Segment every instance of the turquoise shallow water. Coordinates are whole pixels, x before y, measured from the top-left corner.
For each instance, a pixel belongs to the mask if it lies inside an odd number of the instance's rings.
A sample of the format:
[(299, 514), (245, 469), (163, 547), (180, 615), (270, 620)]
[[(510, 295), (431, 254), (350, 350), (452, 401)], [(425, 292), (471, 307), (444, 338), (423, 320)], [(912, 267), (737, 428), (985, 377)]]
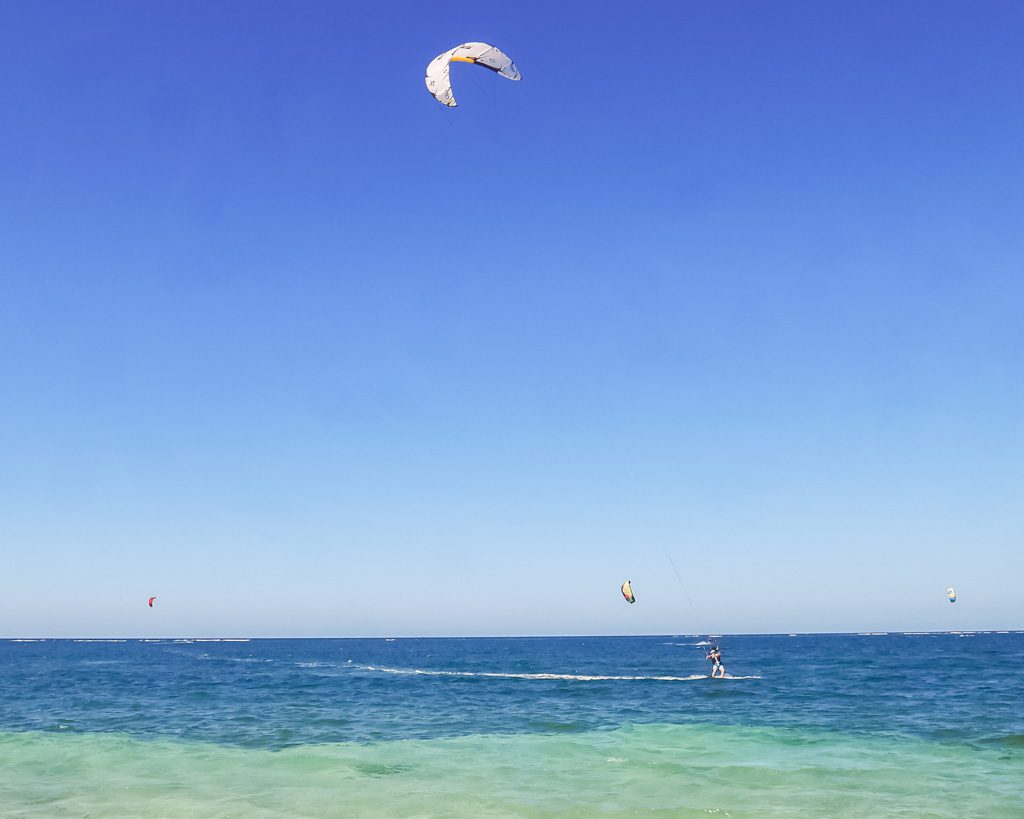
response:
[(716, 728), (704, 725), (643, 725), (568, 735), (544, 734), (482, 735), (436, 739), (302, 746), (273, 751), (164, 740), (136, 740), (120, 735), (57, 736), (32, 733), (0, 736), (3, 777), (0, 796), (7, 814), (30, 816), (514, 816), (631, 815), (635, 812), (683, 816), (721, 815), (739, 817), (807, 815), (894, 816), (1023, 816), (1024, 755), (1020, 751), (982, 750), (928, 741), (766, 728)]
[(707, 681), (697, 637), (447, 640), (255, 641), (248, 643), (73, 643), (0, 643), (0, 816), (573, 816), (577, 815), (770, 816), (1024, 816), (1024, 635), (722, 637), (733, 680)]

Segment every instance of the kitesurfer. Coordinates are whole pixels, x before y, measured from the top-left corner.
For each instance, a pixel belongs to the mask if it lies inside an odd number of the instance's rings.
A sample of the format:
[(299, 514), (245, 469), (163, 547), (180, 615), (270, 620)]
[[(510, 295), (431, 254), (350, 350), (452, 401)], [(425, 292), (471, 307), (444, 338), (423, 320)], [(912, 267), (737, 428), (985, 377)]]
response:
[(718, 645), (715, 645), (707, 652), (706, 659), (712, 662), (712, 669), (711, 678), (717, 677), (721, 678), (725, 678), (725, 669), (723, 664), (721, 651)]

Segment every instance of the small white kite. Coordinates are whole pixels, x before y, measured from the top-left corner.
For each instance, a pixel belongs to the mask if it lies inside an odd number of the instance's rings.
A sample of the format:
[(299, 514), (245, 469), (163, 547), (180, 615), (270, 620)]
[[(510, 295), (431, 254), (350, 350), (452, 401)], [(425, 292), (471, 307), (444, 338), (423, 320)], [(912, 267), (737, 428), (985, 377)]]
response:
[(427, 66), (425, 78), (426, 87), (437, 101), (449, 107), (456, 107), (450, 80), (450, 63), (461, 62), (480, 65), (493, 71), (508, 79), (516, 81), (521, 80), (521, 75), (513, 60), (497, 48), (485, 43), (469, 42), (457, 46), (437, 56)]
[(631, 588), (631, 582), (627, 579), (620, 588), (622, 594), (627, 603), (634, 604), (636, 599)]

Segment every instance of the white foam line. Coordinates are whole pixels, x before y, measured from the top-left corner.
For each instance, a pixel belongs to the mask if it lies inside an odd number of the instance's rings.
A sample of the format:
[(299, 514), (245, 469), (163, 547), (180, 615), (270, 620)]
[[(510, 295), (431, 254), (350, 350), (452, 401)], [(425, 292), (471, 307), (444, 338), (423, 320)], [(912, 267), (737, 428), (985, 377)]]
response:
[(226, 642), (250, 642), (250, 638), (189, 638), (187, 639), (177, 639), (173, 642), (215, 643)]
[[(480, 672), (407, 669), (371, 666), (364, 666), (364, 670), (395, 674), (449, 677), (472, 677), (541, 680), (592, 681), (638, 681), (642, 680), (665, 681), (690, 681), (706, 679), (707, 675), (673, 676), (630, 676), (608, 675), (582, 675), (547, 673)], [(736, 677), (731, 679), (741, 679)]]
[(127, 641), (124, 639), (75, 639), (74, 642), (87, 643), (123, 643)]

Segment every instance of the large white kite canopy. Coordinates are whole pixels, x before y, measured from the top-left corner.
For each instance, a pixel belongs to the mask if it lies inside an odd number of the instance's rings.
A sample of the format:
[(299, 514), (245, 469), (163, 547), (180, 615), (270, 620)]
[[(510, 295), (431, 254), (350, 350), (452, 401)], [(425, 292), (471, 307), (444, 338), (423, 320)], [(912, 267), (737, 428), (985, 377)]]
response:
[(517, 81), (521, 79), (521, 75), (513, 60), (497, 48), (485, 43), (469, 42), (457, 46), (435, 57), (427, 66), (425, 81), (428, 90), (437, 101), (449, 107), (457, 107), (452, 91), (450, 79), (450, 62), (463, 62), (480, 65), (493, 71), (508, 79)]

